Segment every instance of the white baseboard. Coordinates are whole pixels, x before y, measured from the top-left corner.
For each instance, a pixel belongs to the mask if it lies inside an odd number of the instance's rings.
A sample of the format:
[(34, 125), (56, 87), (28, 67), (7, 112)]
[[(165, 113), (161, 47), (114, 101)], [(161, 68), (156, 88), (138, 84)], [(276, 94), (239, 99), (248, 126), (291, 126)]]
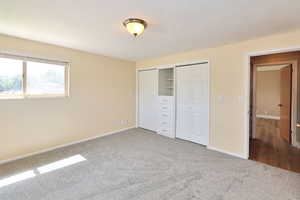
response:
[(240, 158), (244, 159), (248, 159), (248, 157), (244, 155), (239, 154), (225, 151), (211, 146), (207, 146), (207, 149), (215, 151), (229, 155)]
[(99, 138), (106, 136), (111, 135), (118, 133), (135, 128), (137, 128), (134, 126), (132, 127), (130, 127), (109, 132), (96, 136), (91, 137), (77, 141), (61, 145), (60, 145), (35, 152), (26, 154), (9, 159), (5, 160), (0, 160), (0, 165), (3, 164), (7, 163), (21, 159), (35, 155), (36, 155), (47, 152), (55, 150), (61, 148), (77, 144), (85, 142)]
[(261, 115), (260, 114), (256, 115), (257, 118), (261, 118), (268, 119), (280, 120), (280, 116), (266, 115)]

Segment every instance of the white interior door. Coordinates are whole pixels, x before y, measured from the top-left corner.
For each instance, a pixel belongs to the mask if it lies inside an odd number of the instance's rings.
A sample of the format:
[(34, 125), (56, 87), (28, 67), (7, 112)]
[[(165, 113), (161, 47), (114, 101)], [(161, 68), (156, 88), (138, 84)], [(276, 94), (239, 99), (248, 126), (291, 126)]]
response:
[(158, 71), (156, 70), (147, 70), (143, 71), (139, 71), (139, 75), (139, 120), (138, 121), (139, 127), (150, 130), (155, 131), (157, 131), (157, 126), (158, 122), (157, 115), (157, 89), (158, 75)]
[(208, 145), (209, 135), (209, 67), (208, 63), (177, 67), (176, 70), (176, 133), (176, 137), (182, 139), (205, 145)]

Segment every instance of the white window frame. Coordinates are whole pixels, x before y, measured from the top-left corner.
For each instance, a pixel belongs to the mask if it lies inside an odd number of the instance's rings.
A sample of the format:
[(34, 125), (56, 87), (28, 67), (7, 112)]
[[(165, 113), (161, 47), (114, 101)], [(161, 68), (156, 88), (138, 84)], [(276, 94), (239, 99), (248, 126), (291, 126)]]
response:
[[(22, 87), (22, 94), (18, 95), (0, 95), (0, 100), (5, 99), (20, 99), (41, 98), (66, 98), (70, 96), (70, 62), (53, 60), (51, 59), (40, 58), (28, 56), (23, 56), (5, 53), (0, 53), (0, 58), (5, 58), (17, 60), (21, 60), (23, 64)], [(27, 94), (27, 62), (37, 62), (41, 63), (48, 64), (60, 65), (65, 68), (65, 81), (64, 79), (65, 85), (65, 93), (63, 94), (49, 94), (35, 95)]]

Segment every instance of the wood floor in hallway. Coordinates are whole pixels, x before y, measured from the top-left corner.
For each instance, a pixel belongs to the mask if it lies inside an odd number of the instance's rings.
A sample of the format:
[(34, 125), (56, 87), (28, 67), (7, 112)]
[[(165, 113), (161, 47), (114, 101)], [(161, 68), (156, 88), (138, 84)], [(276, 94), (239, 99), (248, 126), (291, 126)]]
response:
[(255, 138), (251, 140), (251, 150), (250, 159), (257, 161), (277, 167), (296, 172), (300, 173), (300, 149), (294, 147), (289, 144), (281, 138), (278, 126), (279, 122), (278, 120), (266, 119), (257, 118), (257, 122), (256, 133)]

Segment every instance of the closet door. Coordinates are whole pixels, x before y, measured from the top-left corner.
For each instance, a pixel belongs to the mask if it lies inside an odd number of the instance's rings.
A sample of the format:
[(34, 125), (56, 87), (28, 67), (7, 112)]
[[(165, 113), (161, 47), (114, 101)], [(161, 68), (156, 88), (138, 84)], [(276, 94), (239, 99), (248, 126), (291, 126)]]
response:
[(144, 70), (146, 71), (141, 71), (140, 70), (138, 80), (139, 78), (139, 108), (138, 106), (139, 112), (139, 119), (138, 121), (139, 127), (150, 130), (155, 131), (157, 131), (157, 125), (158, 121), (157, 116), (157, 89), (158, 75), (158, 71), (156, 70)]
[(177, 67), (176, 70), (176, 113), (176, 137), (182, 139), (205, 145), (209, 144), (208, 143), (209, 135), (209, 69), (208, 62), (204, 64), (198, 64), (186, 66)]

